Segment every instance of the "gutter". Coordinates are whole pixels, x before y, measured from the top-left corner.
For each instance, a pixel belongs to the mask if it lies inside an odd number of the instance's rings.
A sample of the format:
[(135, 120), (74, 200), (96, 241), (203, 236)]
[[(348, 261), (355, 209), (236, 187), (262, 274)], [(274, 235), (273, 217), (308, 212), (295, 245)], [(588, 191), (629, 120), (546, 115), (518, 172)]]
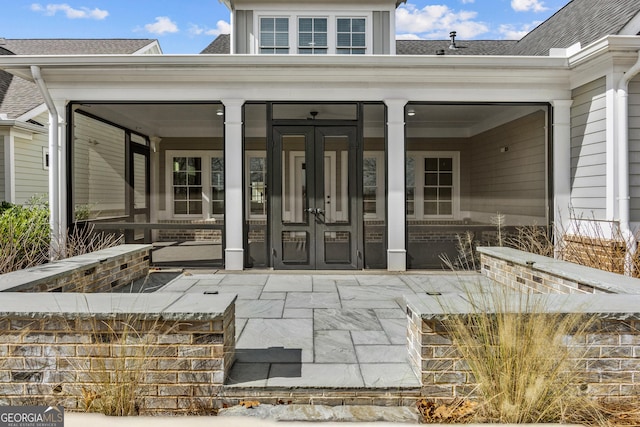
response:
[(633, 264), (632, 260), (637, 249), (637, 242), (633, 233), (630, 228), (630, 215), (629, 160), (629, 142), (628, 91), (630, 81), (640, 73), (640, 51), (638, 51), (638, 58), (636, 62), (622, 77), (618, 84), (617, 92), (618, 112), (618, 118), (617, 122), (618, 128), (618, 158), (619, 212), (621, 232), (626, 242), (627, 248), (625, 259), (625, 274), (631, 274), (633, 269)]
[(35, 82), (37, 85), (49, 112), (49, 199), (50, 221), (51, 233), (50, 256), (50, 260), (54, 260), (58, 258), (60, 253), (59, 249), (61, 242), (61, 228), (59, 212), (60, 212), (59, 206), (60, 202), (59, 197), (59, 118), (57, 110), (42, 76), (40, 66), (31, 66), (31, 73)]

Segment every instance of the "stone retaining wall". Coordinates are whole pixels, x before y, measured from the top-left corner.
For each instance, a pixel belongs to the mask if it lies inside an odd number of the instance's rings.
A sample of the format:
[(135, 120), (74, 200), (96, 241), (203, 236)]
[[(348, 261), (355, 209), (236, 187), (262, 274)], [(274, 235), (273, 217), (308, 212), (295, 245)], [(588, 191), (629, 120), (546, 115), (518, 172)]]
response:
[(233, 361), (235, 345), (235, 295), (205, 295), (173, 293), (128, 295), (116, 294), (41, 294), (5, 293), (0, 303), (0, 405), (59, 404), (70, 410), (82, 410), (89, 403), (96, 405), (109, 396), (109, 387), (120, 382), (132, 392), (140, 412), (144, 414), (195, 412), (214, 407)]
[[(596, 299), (590, 295), (541, 295), (536, 297), (549, 298), (547, 307), (561, 307), (561, 312), (586, 314), (596, 316), (597, 320), (587, 335), (578, 339), (574, 337), (567, 340), (580, 358), (578, 374), (585, 381), (579, 385), (583, 391), (594, 397), (619, 398), (638, 397), (640, 393), (640, 325), (640, 295), (602, 295)], [(452, 398), (473, 396), (477, 384), (466, 361), (460, 356), (448, 333), (444, 323), (453, 316), (473, 314), (477, 308), (473, 308), (465, 296), (450, 294), (437, 297), (428, 296), (407, 298), (408, 334), (408, 350), (413, 369), (422, 384), (422, 394), (424, 398), (436, 400), (447, 400)], [(448, 309), (442, 308), (444, 300)]]
[(134, 281), (147, 275), (149, 270), (151, 245), (120, 245), (118, 246), (17, 271), (0, 275), (0, 292), (82, 292), (86, 293), (109, 292), (115, 288), (127, 285)]
[(530, 291), (541, 293), (583, 294), (640, 294), (640, 280), (614, 273), (533, 254), (526, 252), (504, 247), (481, 247), (477, 249), (481, 256), (481, 270), (484, 275), (493, 280), (512, 289)]

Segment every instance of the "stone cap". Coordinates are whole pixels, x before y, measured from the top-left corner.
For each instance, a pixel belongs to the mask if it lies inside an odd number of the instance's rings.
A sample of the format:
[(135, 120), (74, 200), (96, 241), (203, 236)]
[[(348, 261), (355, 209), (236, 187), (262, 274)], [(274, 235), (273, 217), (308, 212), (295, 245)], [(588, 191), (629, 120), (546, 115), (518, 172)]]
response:
[(446, 293), (437, 296), (429, 295), (420, 295), (404, 296), (405, 302), (409, 311), (425, 320), (441, 319), (452, 316), (480, 313), (503, 313), (508, 312), (523, 313), (576, 314), (594, 315), (601, 319), (622, 320), (640, 320), (640, 295), (602, 294), (529, 294), (498, 290), (494, 293), (482, 294), (462, 294)]
[(133, 316), (140, 320), (174, 320), (197, 321), (212, 320), (223, 317), (227, 309), (236, 302), (237, 294), (224, 294), (208, 295), (204, 294), (168, 292), (154, 294), (142, 293), (138, 294), (84, 293), (34, 293), (4, 292), (0, 299), (0, 318), (41, 318), (62, 317), (67, 319), (90, 318), (102, 320)]
[(537, 271), (551, 274), (612, 293), (621, 294), (640, 294), (640, 279), (576, 264), (506, 247), (477, 247), (478, 252), (488, 256), (506, 261)]
[(0, 292), (9, 291), (18, 291), (24, 288), (28, 288), (57, 279), (77, 270), (86, 270), (128, 254), (151, 249), (153, 245), (143, 244), (125, 244), (113, 247), (40, 265), (0, 275)]

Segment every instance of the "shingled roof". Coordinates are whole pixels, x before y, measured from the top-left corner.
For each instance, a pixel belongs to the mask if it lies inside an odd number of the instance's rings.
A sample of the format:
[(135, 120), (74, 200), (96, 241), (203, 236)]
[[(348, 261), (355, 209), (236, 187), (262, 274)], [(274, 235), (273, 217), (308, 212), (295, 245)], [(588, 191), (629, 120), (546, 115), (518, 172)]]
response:
[[(31, 55), (57, 55), (104, 54), (134, 54), (155, 43), (154, 39), (0, 39), (0, 54)], [(34, 83), (12, 75), (0, 70), (0, 114), (6, 114), (9, 119), (14, 119), (44, 103), (37, 87)]]
[(579, 42), (583, 47), (607, 35), (618, 35), (632, 19), (640, 13), (640, 0), (573, 0), (507, 50), (504, 54), (513, 55), (530, 55), (539, 56), (548, 55), (551, 48), (567, 48)]
[(515, 44), (517, 41), (505, 40), (470, 40), (456, 41), (456, 48), (451, 50), (451, 40), (396, 40), (396, 53), (399, 55), (436, 55), (439, 51), (444, 53), (444, 55), (501, 55), (506, 50)]
[[(436, 55), (438, 51), (443, 50), (445, 55), (499, 55), (514, 45), (517, 41), (505, 40), (480, 40), (458, 41), (456, 43), (457, 49), (450, 49), (451, 40), (396, 40), (396, 50), (398, 55)], [(201, 54), (230, 54), (230, 38), (229, 34), (221, 34), (202, 51)]]
[(157, 41), (152, 39), (3, 39), (4, 43), (0, 46), (12, 52), (17, 55), (61, 55), (92, 54), (133, 54)]
[(199, 53), (204, 54), (230, 54), (230, 34), (220, 34), (203, 50)]

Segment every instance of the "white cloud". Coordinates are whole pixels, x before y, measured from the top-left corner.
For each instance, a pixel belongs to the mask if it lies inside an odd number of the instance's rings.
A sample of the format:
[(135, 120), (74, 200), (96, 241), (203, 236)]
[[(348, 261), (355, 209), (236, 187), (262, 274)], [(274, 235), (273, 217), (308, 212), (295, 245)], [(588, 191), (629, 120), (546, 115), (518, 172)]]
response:
[(503, 24), (499, 26), (498, 31), (505, 39), (510, 40), (519, 40), (527, 34), (541, 23), (540, 21), (534, 21), (533, 23), (520, 25), (519, 27), (513, 24)]
[(474, 0), (461, 0), (463, 4), (468, 4), (473, 3), (476, 1)]
[(144, 28), (147, 32), (158, 35), (162, 35), (166, 33), (174, 33), (179, 32), (178, 26), (168, 17), (164, 16), (159, 16), (161, 17), (156, 17), (156, 21), (154, 23), (145, 25)]
[(31, 10), (35, 12), (41, 12), (48, 16), (54, 16), (57, 12), (61, 12), (65, 14), (68, 19), (88, 19), (103, 20), (109, 15), (108, 11), (97, 8), (91, 9), (87, 7), (82, 7), (78, 9), (72, 7), (67, 4), (47, 4), (45, 7), (37, 3), (31, 4)]
[(531, 11), (536, 12), (543, 12), (549, 9), (544, 5), (544, 1), (538, 0), (511, 0), (511, 6), (515, 12), (527, 12)]
[(195, 36), (205, 34), (203, 35), (208, 35), (217, 36), (221, 34), (230, 34), (231, 28), (229, 23), (223, 20), (219, 20), (216, 25), (216, 28), (213, 29), (201, 27), (195, 24), (191, 24), (189, 29), (189, 33)]
[(422, 38), (415, 34), (397, 34), (396, 37), (397, 40), (421, 40)]
[(449, 31), (456, 31), (459, 38), (470, 39), (489, 31), (489, 27), (486, 23), (475, 20), (477, 13), (472, 11), (455, 11), (444, 5), (430, 5), (420, 9), (411, 4), (406, 4), (398, 8), (396, 15), (396, 24), (397, 32), (402, 34), (406, 37), (427, 38), (439, 38), (444, 39), (449, 38)]

